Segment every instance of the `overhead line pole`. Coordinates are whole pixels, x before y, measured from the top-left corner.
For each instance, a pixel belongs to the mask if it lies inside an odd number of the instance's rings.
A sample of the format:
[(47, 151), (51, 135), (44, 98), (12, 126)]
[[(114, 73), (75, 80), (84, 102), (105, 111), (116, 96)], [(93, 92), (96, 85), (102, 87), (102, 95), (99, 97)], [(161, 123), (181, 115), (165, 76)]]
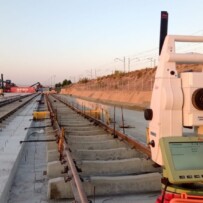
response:
[(123, 62), (124, 71), (125, 73), (126, 66), (125, 62), (126, 64), (125, 60), (126, 61), (125, 57), (122, 58), (124, 59), (116, 58), (115, 57), (114, 61), (119, 61)]

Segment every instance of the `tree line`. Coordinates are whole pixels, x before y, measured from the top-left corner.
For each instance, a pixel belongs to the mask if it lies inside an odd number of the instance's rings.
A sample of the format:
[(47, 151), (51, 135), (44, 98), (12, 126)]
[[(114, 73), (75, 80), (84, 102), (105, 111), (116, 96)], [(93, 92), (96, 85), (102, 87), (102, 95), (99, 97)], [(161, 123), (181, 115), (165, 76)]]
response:
[(70, 85), (72, 84), (71, 80), (64, 79), (62, 83), (60, 82), (55, 84), (55, 88), (59, 88)]

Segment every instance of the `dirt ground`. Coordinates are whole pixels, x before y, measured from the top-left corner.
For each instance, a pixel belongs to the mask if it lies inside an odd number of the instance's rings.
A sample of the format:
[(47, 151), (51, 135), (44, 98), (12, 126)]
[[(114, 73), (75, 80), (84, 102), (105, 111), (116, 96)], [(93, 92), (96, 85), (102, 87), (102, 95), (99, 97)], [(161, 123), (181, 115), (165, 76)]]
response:
[[(109, 102), (115, 102), (123, 104), (129, 106), (138, 106), (142, 108), (148, 107), (150, 103), (153, 86), (156, 71), (156, 67), (154, 68), (146, 68), (126, 73), (119, 72), (115, 72), (114, 74), (109, 75), (90, 80), (86, 78), (81, 79), (79, 82), (68, 86), (62, 89), (60, 93), (63, 94), (67, 94), (98, 101)], [(191, 70), (199, 72), (203, 70), (203, 65), (187, 64), (177, 65), (177, 71), (180, 73), (185, 71), (189, 71)]]

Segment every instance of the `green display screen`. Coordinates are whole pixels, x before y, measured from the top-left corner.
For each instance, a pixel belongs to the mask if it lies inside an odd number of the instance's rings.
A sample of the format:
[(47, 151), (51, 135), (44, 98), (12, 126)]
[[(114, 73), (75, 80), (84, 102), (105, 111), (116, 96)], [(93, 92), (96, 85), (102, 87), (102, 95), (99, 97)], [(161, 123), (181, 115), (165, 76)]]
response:
[(202, 170), (203, 168), (203, 143), (201, 142), (169, 142), (169, 145), (171, 156), (175, 170)]
[(180, 184), (185, 183), (189, 183), (202, 182), (203, 180), (203, 136), (192, 136), (188, 137), (162, 137), (160, 140), (160, 144), (163, 162), (164, 170), (163, 169), (164, 175), (164, 176), (168, 178), (170, 182), (171, 183)]

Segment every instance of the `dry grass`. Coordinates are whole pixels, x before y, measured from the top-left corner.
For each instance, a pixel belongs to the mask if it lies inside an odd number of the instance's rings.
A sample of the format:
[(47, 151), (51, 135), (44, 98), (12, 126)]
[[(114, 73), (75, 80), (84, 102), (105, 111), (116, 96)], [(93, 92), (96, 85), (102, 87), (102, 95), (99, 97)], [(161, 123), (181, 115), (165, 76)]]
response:
[[(133, 71), (128, 73), (124, 73), (120, 72), (110, 75), (99, 77), (96, 79), (86, 81), (85, 85), (81, 86), (81, 83), (77, 83), (63, 89), (60, 93), (67, 94), (71, 94), (76, 96), (85, 97), (91, 99), (96, 99), (97, 101), (101, 100), (102, 101), (119, 102), (123, 103), (134, 104), (145, 107), (149, 105), (151, 98), (151, 93), (153, 82), (154, 77), (155, 79), (156, 68), (145, 68), (145, 69)], [(200, 73), (203, 69), (203, 65), (193, 65), (184, 64), (176, 66), (178, 73), (192, 70)], [(135, 82), (139, 86), (143, 89), (139, 88), (129, 89), (128, 87)], [(97, 89), (86, 88), (89, 87), (95, 87), (97, 86), (101, 87)], [(110, 84), (115, 84), (112, 89), (108, 88)], [(118, 88), (122, 84), (122, 89)], [(144, 89), (143, 86), (143, 80), (144, 82)]]

